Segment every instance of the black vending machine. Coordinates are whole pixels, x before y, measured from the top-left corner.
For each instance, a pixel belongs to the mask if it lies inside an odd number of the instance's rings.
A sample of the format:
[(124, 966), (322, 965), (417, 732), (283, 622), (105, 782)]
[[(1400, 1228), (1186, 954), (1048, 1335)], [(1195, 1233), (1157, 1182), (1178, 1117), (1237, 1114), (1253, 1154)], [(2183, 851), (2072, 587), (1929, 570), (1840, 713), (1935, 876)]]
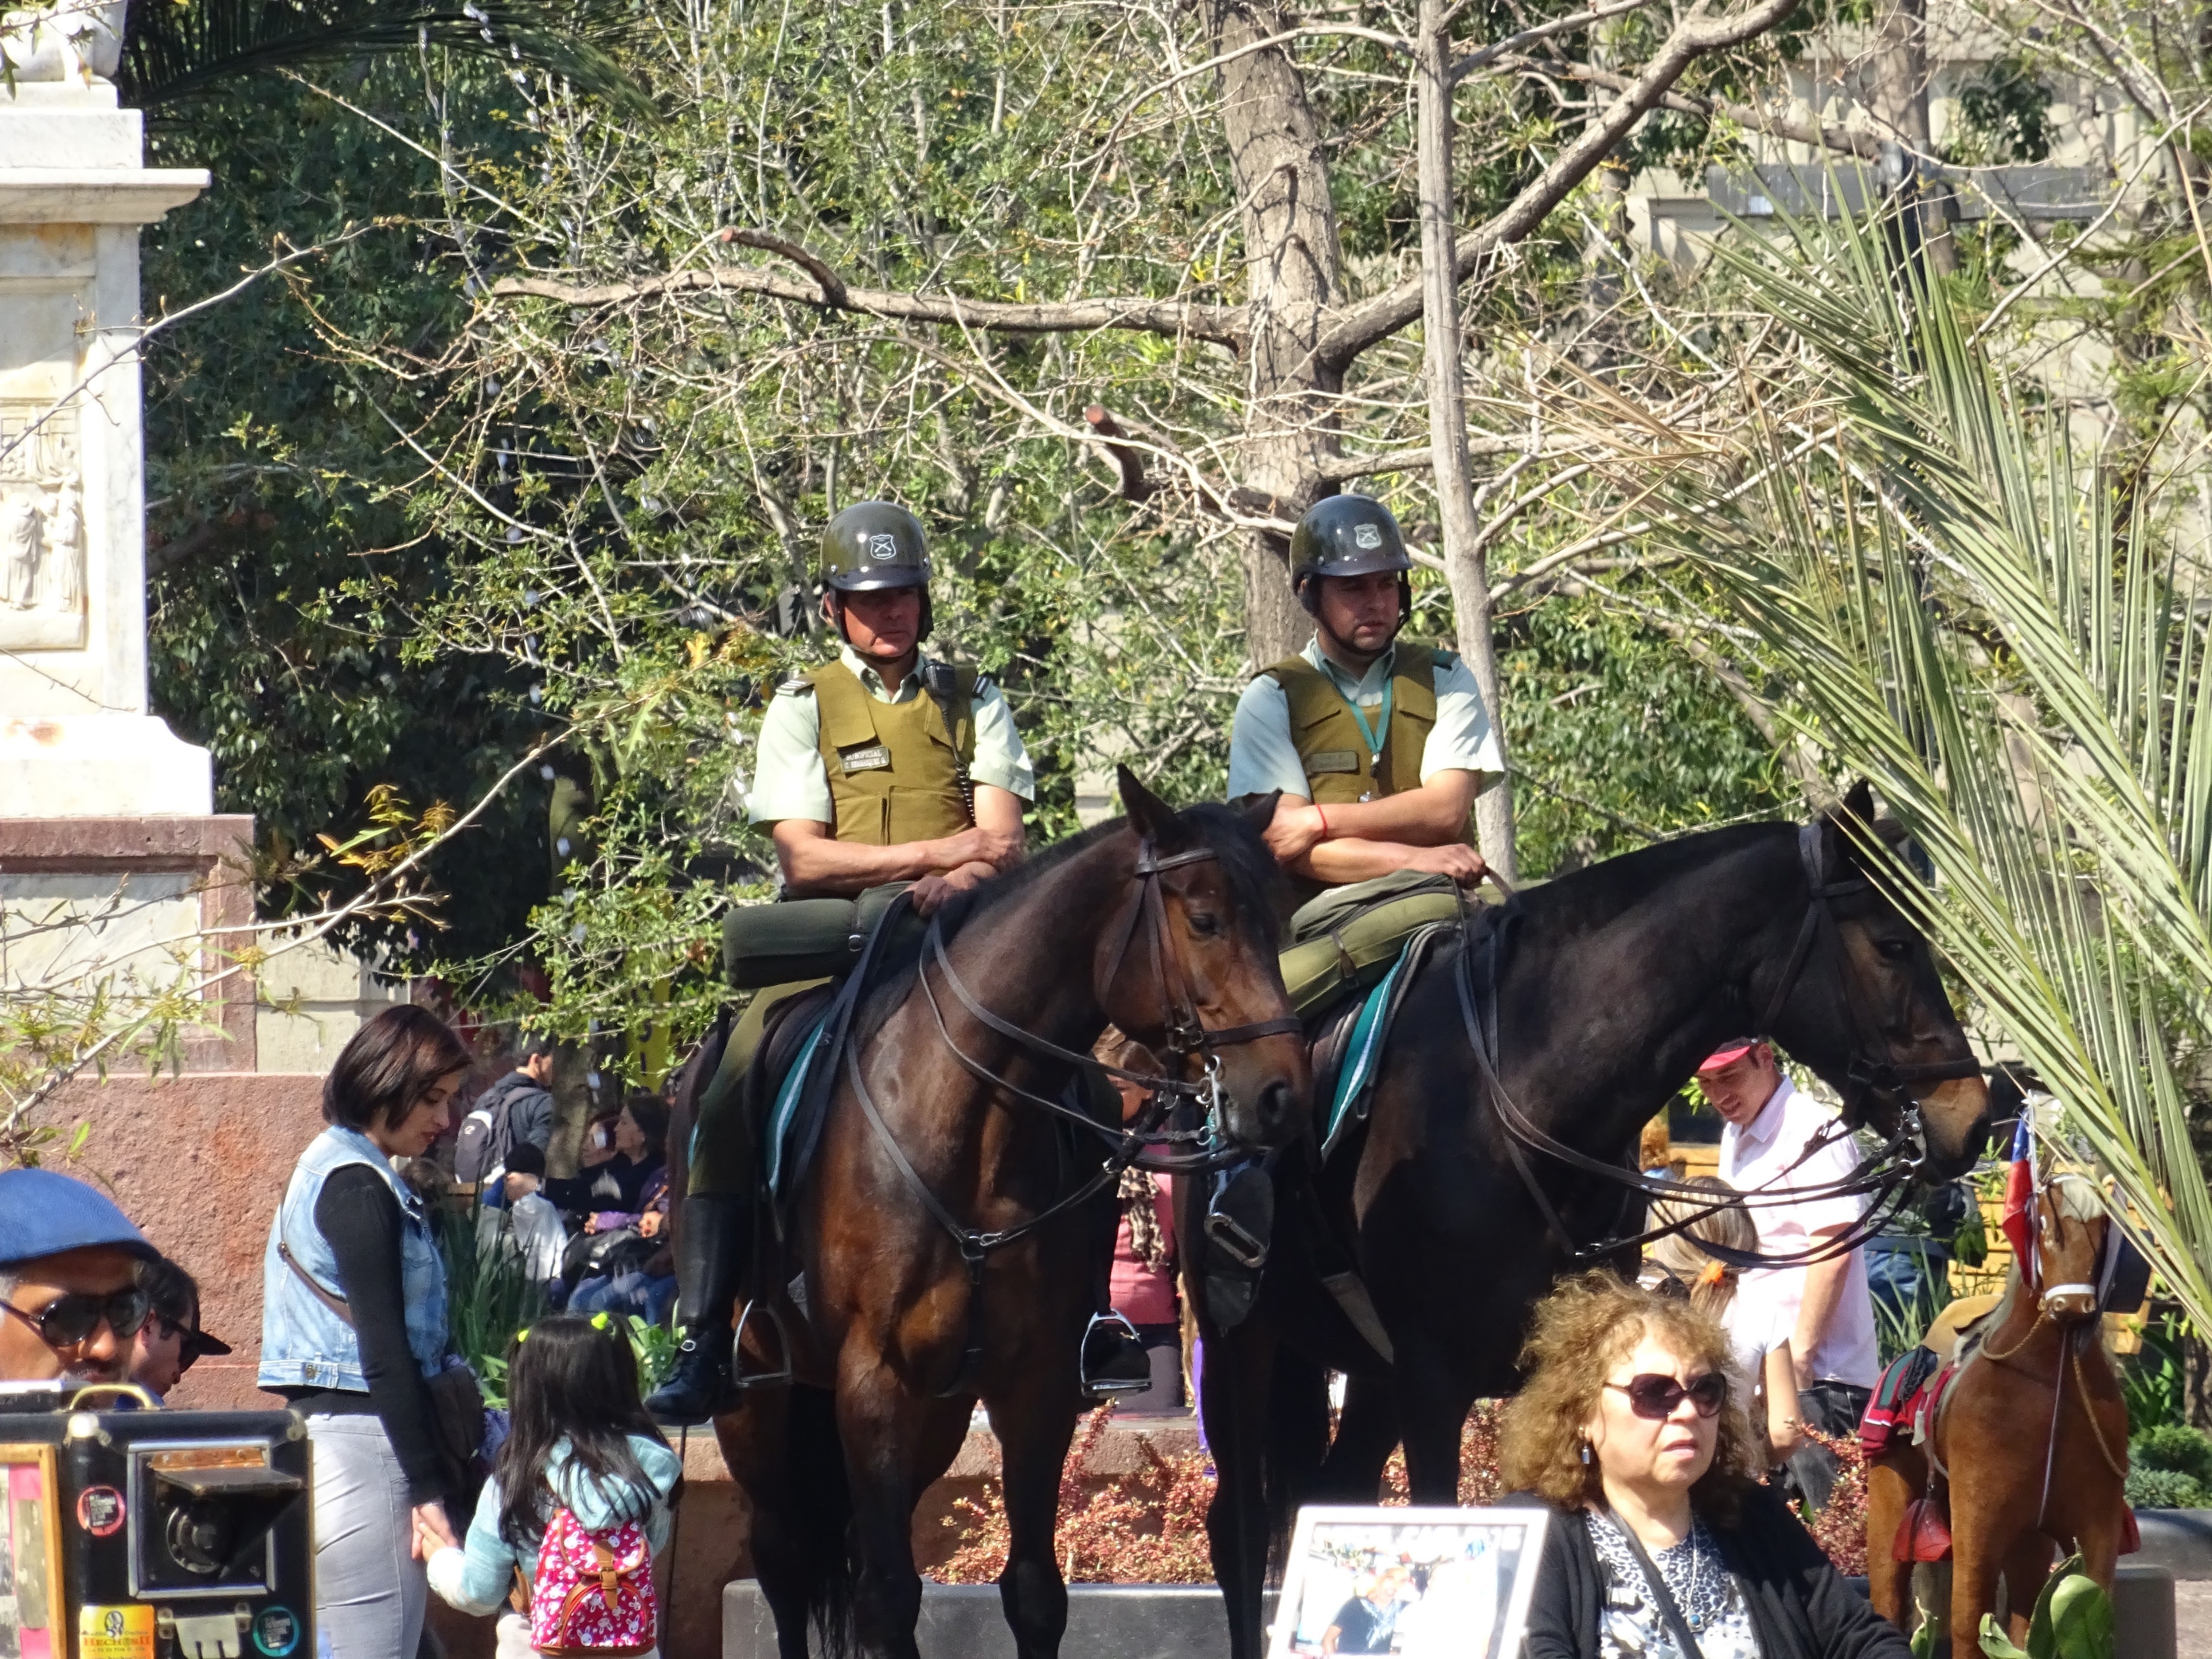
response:
[(0, 1385), (0, 1659), (318, 1659), (313, 1630), (309, 1446), (302, 1419), (293, 1413), (132, 1409), (112, 1387), (63, 1392), (52, 1386)]

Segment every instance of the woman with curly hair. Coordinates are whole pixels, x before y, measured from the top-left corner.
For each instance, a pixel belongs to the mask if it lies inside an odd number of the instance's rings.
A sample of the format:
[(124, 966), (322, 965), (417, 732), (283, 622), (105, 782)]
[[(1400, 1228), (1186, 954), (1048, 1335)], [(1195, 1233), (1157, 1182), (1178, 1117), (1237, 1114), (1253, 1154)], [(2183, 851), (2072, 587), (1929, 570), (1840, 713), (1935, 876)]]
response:
[(1729, 1383), (1730, 1344), (1718, 1322), (1686, 1300), (1660, 1297), (1601, 1271), (1563, 1281), (1536, 1309), (1522, 1360), (1525, 1385), (1505, 1409), (1501, 1475), (1518, 1503), (1547, 1504), (1556, 1514), (1529, 1615), (1526, 1659), (1910, 1659), (1905, 1639), (1843, 1580), (1778, 1496), (1754, 1480), (1764, 1459)]

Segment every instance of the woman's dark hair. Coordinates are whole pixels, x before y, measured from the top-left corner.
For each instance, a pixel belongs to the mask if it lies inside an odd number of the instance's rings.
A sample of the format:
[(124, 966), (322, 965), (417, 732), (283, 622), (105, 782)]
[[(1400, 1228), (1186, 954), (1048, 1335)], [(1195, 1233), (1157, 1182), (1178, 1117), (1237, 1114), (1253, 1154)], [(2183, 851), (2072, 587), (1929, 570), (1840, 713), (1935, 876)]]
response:
[(630, 1094), (625, 1101), (623, 1109), (629, 1112), (642, 1134), (646, 1154), (641, 1162), (649, 1163), (665, 1157), (665, 1141), (670, 1114), (667, 1105), (658, 1096), (641, 1091)]
[(657, 1492), (629, 1442), (632, 1434), (663, 1438), (641, 1402), (636, 1364), (629, 1340), (610, 1316), (553, 1315), (519, 1334), (508, 1353), (509, 1435), (496, 1454), (495, 1468), (501, 1491), (499, 1534), (517, 1549), (533, 1547), (562, 1500), (547, 1484), (547, 1466), (557, 1445), (567, 1441), (570, 1469), (588, 1477), (613, 1512), (624, 1519), (641, 1520), (648, 1513)]
[(325, 1080), (321, 1112), (328, 1123), (365, 1132), (374, 1126), (396, 1129), (438, 1079), (471, 1066), (471, 1052), (443, 1021), (424, 1007), (404, 1004), (387, 1008), (364, 1024), (347, 1042)]

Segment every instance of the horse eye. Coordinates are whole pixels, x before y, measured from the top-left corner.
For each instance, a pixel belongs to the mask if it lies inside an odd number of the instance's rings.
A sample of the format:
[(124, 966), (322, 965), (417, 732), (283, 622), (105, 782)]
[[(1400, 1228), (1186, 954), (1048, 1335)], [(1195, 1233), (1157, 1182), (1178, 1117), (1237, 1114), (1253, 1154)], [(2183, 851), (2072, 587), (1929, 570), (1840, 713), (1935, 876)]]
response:
[(1188, 923), (1193, 932), (1203, 937), (1214, 937), (1221, 932), (1221, 925), (1218, 917), (1207, 912), (1191, 912), (1188, 916)]
[(1909, 942), (1903, 939), (1890, 939), (1879, 941), (1876, 947), (1879, 952), (1886, 960), (1899, 961), (1905, 957), (1909, 951)]

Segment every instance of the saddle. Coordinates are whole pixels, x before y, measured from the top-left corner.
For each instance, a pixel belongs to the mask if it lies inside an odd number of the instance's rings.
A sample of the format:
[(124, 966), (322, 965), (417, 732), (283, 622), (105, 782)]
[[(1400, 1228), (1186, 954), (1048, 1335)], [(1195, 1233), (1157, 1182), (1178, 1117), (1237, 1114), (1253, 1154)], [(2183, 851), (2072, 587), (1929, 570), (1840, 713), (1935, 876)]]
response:
[(1296, 912), (1291, 923), (1292, 946), (1280, 957), (1286, 987), (1307, 1028), (1317, 1120), (1316, 1138), (1325, 1161), (1355, 1123), (1363, 1121), (1404, 997), (1435, 951), (1463, 938), (1479, 940), (1498, 921), (1499, 910), (1468, 899), (1448, 877), (1399, 872), (1325, 893)]

